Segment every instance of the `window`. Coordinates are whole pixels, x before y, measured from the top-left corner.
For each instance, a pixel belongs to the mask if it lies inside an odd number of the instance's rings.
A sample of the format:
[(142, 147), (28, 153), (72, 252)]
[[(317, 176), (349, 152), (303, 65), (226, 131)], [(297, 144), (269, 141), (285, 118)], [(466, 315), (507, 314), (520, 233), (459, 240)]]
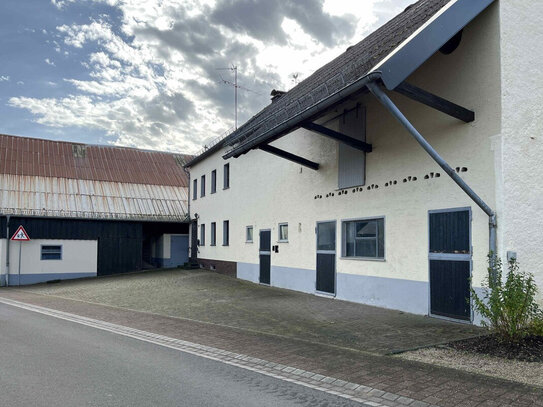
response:
[(212, 222), (211, 225), (211, 232), (210, 230), (211, 235), (211, 239), (210, 244), (211, 246), (215, 246), (216, 244), (216, 222)]
[(384, 259), (384, 218), (378, 218), (376, 219), (365, 219), (343, 222), (343, 257), (350, 257)]
[(229, 163), (228, 163), (224, 165), (224, 175), (223, 173), (224, 178), (224, 182), (223, 189), (229, 189), (230, 179)]
[(193, 200), (196, 200), (197, 198), (197, 179), (194, 179), (193, 182)]
[(253, 226), (247, 226), (246, 229), (246, 242), (248, 243), (252, 243), (253, 241)]
[[(339, 143), (338, 150), (338, 189), (347, 188), (355, 186), (360, 186), (365, 184), (365, 169), (366, 153), (343, 143)], [(339, 131), (347, 136), (366, 142), (365, 110), (365, 106), (359, 106), (352, 110), (348, 111), (339, 118)]]
[(200, 227), (200, 246), (205, 246), (205, 224), (201, 224)]
[(278, 241), (281, 242), (288, 242), (288, 223), (280, 223), (278, 229), (279, 233), (279, 237)]
[(201, 178), (201, 192), (200, 196), (203, 197), (205, 196), (205, 175), (202, 175)]
[(217, 193), (216, 192), (216, 170), (213, 170), (211, 173), (211, 194)]
[(223, 222), (223, 246), (228, 246), (229, 244), (229, 222), (230, 221), (226, 220), (224, 221)]
[(58, 245), (46, 245), (48, 246), (43, 245), (42, 247), (41, 245), (41, 260), (61, 260), (62, 258), (62, 246)]

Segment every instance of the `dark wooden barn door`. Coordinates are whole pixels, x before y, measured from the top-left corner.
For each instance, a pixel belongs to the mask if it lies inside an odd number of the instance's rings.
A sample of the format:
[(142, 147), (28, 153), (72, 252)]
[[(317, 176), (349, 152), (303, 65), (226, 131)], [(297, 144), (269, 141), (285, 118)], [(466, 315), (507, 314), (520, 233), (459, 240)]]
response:
[(259, 243), (259, 250), (260, 272), (259, 281), (263, 284), (270, 284), (271, 278), (271, 230), (260, 230), (259, 235), (260, 236)]
[(319, 222), (316, 229), (317, 241), (316, 277), (316, 291), (328, 294), (335, 294), (336, 282), (336, 222)]
[(443, 211), (430, 211), (429, 218), (429, 230), (430, 308), (431, 315), (469, 321), (471, 320), (471, 312), (469, 300), (470, 294), (471, 258), (472, 254), (471, 241), (471, 213), (469, 209), (455, 209)]

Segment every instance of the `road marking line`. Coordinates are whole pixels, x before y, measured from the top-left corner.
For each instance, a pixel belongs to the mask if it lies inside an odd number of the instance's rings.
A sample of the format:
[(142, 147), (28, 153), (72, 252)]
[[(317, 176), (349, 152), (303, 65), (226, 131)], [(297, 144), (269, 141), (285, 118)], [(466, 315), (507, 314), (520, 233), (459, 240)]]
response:
[[(0, 303), (91, 327), (176, 350), (224, 363), (268, 376), (361, 403), (374, 407), (385, 407), (391, 405), (390, 400), (372, 395), (371, 392), (380, 392), (380, 390), (303, 370), (232, 352), (154, 333), (111, 323), (48, 308), (21, 302), (0, 297)], [(404, 406), (411, 404), (416, 400), (402, 397)], [(431, 405), (419, 401), (417, 405), (422, 407)]]

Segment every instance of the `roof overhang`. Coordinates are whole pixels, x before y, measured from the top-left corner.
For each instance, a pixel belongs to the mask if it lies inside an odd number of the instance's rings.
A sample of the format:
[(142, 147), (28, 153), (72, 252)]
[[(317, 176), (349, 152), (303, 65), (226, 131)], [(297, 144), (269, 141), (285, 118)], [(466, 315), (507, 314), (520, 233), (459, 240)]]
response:
[(431, 56), (491, 4), (495, 0), (452, 0), (433, 16), (393, 51), (373, 68), (371, 72), (379, 72), (386, 87), (390, 90), (394, 89), (399, 85)]
[(235, 158), (253, 149), (258, 149), (261, 145), (269, 143), (303, 126), (304, 122), (311, 121), (325, 115), (330, 108), (344, 101), (355, 94), (364, 90), (369, 83), (382, 81), (389, 90), (395, 89), (401, 84), (419, 67), (469, 23), (491, 4), (495, 0), (452, 0), (440, 10), (366, 74), (357, 80), (293, 116), (276, 125), (265, 132), (255, 137), (251, 137), (236, 145), (222, 157), (226, 159)]

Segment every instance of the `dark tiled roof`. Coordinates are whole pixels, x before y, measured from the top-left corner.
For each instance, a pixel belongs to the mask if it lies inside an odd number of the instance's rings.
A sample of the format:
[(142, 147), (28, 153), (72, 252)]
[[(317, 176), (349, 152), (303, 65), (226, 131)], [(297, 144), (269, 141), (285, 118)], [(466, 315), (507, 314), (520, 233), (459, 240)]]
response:
[(47, 140), (5, 135), (0, 135), (0, 174), (52, 177), (141, 184), (160, 185), (183, 187), (188, 186), (188, 178), (182, 166), (193, 157), (186, 155), (140, 150), (132, 148), (89, 145), (69, 142)]
[(451, 0), (419, 0), (394, 18), (353, 46), (349, 47), (347, 51), (319, 69), (306, 79), (282, 96), (274, 103), (270, 104), (234, 132), (223, 141), (194, 159), (188, 164), (194, 164), (225, 145), (233, 145), (257, 137), (282, 122), (293, 117), (308, 107), (318, 103), (340, 89), (365, 76), (380, 62)]

